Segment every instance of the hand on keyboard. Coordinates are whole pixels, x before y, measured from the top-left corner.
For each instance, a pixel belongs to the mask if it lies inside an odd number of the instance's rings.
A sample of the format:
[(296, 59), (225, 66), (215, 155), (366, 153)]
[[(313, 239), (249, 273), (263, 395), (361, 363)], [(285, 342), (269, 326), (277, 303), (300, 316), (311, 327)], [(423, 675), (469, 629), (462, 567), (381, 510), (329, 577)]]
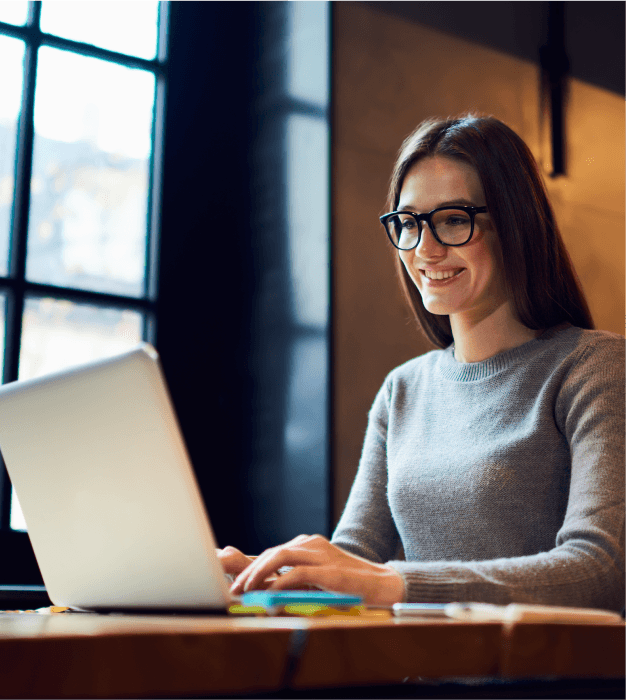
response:
[(257, 558), (253, 556), (246, 556), (239, 550), (230, 546), (228, 546), (223, 549), (216, 549), (217, 556), (223, 567), (225, 574), (229, 577), (235, 577), (241, 573), (245, 568)]
[[(217, 549), (216, 552), (224, 570), (226, 580), (229, 585), (233, 584), (237, 576), (251, 564), (257, 557), (245, 555), (239, 550), (231, 546), (228, 546), (223, 549)], [(265, 581), (257, 587), (263, 589), (268, 587), (277, 577), (275, 574), (265, 579)], [(283, 570), (278, 570), (278, 576), (291, 569), (291, 567), (283, 567)]]

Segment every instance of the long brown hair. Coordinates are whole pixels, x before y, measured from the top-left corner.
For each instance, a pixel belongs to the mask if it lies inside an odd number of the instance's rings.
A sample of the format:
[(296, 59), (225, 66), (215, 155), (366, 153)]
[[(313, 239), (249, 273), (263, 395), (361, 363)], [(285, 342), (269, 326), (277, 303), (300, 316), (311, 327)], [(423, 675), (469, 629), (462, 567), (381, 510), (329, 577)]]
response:
[[(504, 266), (504, 280), (509, 297), (521, 323), (532, 329), (545, 329), (565, 321), (582, 328), (593, 329), (594, 324), (585, 296), (559, 231), (541, 175), (531, 151), (520, 137), (502, 122), (492, 117), (482, 117), (469, 114), (459, 118), (431, 119), (421, 123), (402, 145), (392, 174), (388, 197), (388, 211), (396, 210), (404, 178), (412, 166), (422, 158), (436, 155), (457, 159), (470, 164), (479, 175), (489, 213), (498, 233)], [(404, 293), (423, 332), (439, 348), (447, 347), (453, 340), (449, 317), (432, 314), (425, 309), (419, 292), (396, 254), (397, 270)]]

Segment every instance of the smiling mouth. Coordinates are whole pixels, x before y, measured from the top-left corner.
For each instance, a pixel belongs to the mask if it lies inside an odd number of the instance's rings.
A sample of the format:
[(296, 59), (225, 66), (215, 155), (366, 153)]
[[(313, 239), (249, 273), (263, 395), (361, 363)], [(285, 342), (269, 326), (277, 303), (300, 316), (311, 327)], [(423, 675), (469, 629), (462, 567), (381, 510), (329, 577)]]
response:
[(442, 280), (449, 279), (456, 276), (462, 272), (465, 268), (461, 268), (454, 270), (440, 271), (424, 270), (420, 270), (421, 274), (427, 278), (433, 280)]

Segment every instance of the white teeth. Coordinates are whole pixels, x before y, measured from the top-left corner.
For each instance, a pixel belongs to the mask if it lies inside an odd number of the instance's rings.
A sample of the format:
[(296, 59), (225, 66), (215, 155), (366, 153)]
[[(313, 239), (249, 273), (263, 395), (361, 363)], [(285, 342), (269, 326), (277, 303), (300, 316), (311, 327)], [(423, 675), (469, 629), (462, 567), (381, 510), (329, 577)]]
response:
[(424, 273), (427, 278), (432, 279), (440, 280), (449, 278), (454, 276), (462, 270), (450, 271), (436, 271), (424, 270)]

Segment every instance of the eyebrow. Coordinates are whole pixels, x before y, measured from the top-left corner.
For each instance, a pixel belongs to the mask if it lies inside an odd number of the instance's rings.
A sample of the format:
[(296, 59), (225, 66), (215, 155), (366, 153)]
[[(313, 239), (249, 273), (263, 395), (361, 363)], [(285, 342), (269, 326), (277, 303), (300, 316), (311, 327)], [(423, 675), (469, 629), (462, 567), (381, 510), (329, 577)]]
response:
[[(457, 199), (448, 201), (444, 201), (440, 203), (432, 210), (444, 207), (451, 206), (459, 205), (466, 206), (478, 206), (473, 202), (464, 198), (459, 198)], [(418, 213), (416, 207), (410, 203), (399, 208), (398, 211), (408, 211)]]

